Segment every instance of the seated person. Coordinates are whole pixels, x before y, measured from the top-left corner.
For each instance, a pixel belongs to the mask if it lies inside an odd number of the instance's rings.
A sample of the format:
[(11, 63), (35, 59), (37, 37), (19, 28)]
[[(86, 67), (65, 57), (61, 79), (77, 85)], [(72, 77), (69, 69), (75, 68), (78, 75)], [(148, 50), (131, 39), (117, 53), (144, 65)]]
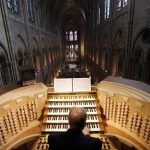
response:
[(86, 119), (86, 110), (85, 112), (84, 108), (78, 107), (74, 107), (70, 110), (69, 114), (69, 118), (68, 116), (69, 121), (70, 129), (64, 133), (50, 134), (49, 133), (48, 140), (49, 146), (49, 150), (101, 150), (102, 144), (102, 143), (99, 138), (90, 137), (88, 128), (85, 127)]

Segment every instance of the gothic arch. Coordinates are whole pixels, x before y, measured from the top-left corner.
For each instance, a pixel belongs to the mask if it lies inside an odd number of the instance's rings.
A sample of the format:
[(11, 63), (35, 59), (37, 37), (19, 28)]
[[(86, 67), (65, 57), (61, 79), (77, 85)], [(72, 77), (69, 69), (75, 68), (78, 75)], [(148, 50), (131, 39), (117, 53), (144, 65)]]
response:
[(148, 67), (149, 69), (147, 62), (148, 62), (147, 57), (148, 53), (149, 55), (150, 47), (150, 28), (145, 28), (147, 29), (142, 30), (135, 39), (133, 45), (132, 57), (131, 61), (132, 59), (131, 73), (131, 77), (136, 80), (146, 81), (150, 80), (148, 78), (149, 71)]
[(0, 42), (0, 86), (3, 86), (9, 84), (11, 81), (10, 73), (9, 69), (9, 65), (8, 56), (4, 45)]
[(50, 49), (50, 45), (51, 47), (50, 42), (50, 38), (48, 38), (47, 43), (47, 50), (48, 62), (49, 64), (51, 61), (51, 55), (50, 52), (51, 54)]
[(20, 46), (17, 51), (17, 61), (19, 66), (24, 65), (23, 58), (24, 60), (24, 54)]
[(144, 27), (136, 34), (135, 39), (133, 43), (133, 48), (132, 48), (134, 51), (134, 48), (138, 39), (144, 34), (142, 33), (150, 32), (150, 25), (149, 27), (145, 27), (144, 29)]
[(101, 65), (102, 69), (106, 71), (107, 72), (108, 72), (109, 66), (109, 52), (108, 51), (104, 51), (102, 54), (102, 64)]
[(25, 50), (27, 50), (27, 46), (25, 40), (25, 38), (20, 34), (19, 34), (16, 36), (20, 38), (22, 43), (24, 44)]
[(146, 56), (146, 63), (144, 64), (146, 64), (145, 68), (147, 68), (144, 70), (148, 71), (146, 73), (145, 82), (149, 84), (150, 84), (150, 48)]
[(104, 40), (102, 40), (102, 44), (101, 45), (103, 50), (107, 49), (109, 44), (109, 41), (107, 33), (106, 35), (105, 33), (102, 39)]
[(38, 41), (36, 38), (36, 37), (33, 36), (32, 41), (32, 49), (34, 49), (39, 50), (39, 46)]
[(124, 58), (124, 43), (125, 43), (123, 30), (119, 29), (118, 29), (114, 37), (113, 42), (112, 52), (111, 59), (111, 72), (113, 76), (119, 76), (117, 75), (121, 76), (120, 75), (122, 76), (124, 65), (123, 66)]
[(138, 80), (142, 80), (143, 70), (143, 64), (144, 56), (144, 52), (142, 48), (137, 48), (134, 55), (134, 60), (136, 64), (135, 67), (134, 75), (134, 79)]
[(42, 51), (41, 55), (42, 53), (43, 66), (43, 67), (47, 66), (48, 62), (48, 58), (46, 57), (48, 57), (47, 53), (46, 44), (44, 37), (42, 37), (42, 42), (41, 45)]
[(42, 50), (44, 48), (46, 48), (46, 43), (44, 37), (42, 37), (41, 39), (42, 43), (41, 41), (41, 46)]
[(3, 51), (5, 54), (8, 62), (8, 57), (7, 50), (5, 49), (7, 49), (3, 42), (0, 41), (0, 46), (3, 50)]
[(29, 54), (28, 56), (27, 46), (23, 36), (20, 34), (18, 34), (14, 39), (14, 40), (13, 44), (16, 56), (16, 60), (18, 64), (18, 66), (23, 65), (29, 64), (30, 63)]
[(104, 34), (102, 40), (103, 38), (101, 45), (101, 49), (102, 49), (100, 53), (101, 55), (100, 61), (101, 67), (103, 70), (107, 70), (108, 72), (108, 66), (109, 52), (109, 44), (108, 35), (106, 34)]
[(37, 40), (36, 37), (33, 36), (32, 41), (32, 50), (33, 52), (32, 53), (34, 66), (36, 71), (39, 72), (41, 68), (41, 60), (40, 62), (41, 59), (39, 45)]
[(113, 40), (113, 52), (114, 50), (118, 52), (119, 50), (119, 53), (121, 49), (122, 50), (124, 46), (124, 40), (125, 42), (124, 37), (124, 35), (123, 30), (119, 29), (116, 33)]
[(117, 63), (117, 71), (116, 75), (119, 76), (123, 77), (124, 75), (124, 67), (125, 61), (125, 57), (124, 53), (122, 53), (118, 56)]

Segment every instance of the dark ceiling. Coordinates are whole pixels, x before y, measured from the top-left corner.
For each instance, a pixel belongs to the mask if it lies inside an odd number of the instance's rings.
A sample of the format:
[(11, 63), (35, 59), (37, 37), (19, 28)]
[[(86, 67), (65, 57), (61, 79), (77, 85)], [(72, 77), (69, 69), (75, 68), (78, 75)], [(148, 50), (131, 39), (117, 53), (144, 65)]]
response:
[(76, 24), (80, 25), (86, 22), (87, 20), (87, 16), (90, 15), (90, 9), (92, 8), (94, 0), (45, 0), (47, 8), (51, 10), (51, 12), (56, 19), (57, 17), (57, 21), (63, 26), (70, 22), (72, 23), (76, 23)]

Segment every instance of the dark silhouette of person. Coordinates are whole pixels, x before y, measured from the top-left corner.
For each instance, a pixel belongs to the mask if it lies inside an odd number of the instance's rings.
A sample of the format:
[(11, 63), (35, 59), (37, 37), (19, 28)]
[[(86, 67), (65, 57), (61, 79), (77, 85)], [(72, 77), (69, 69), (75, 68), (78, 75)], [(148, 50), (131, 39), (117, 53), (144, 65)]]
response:
[(86, 118), (86, 110), (85, 112), (84, 108), (78, 107), (74, 107), (70, 109), (69, 116), (68, 115), (69, 123), (70, 127), (66, 132), (62, 133), (49, 134), (48, 136), (49, 150), (101, 150), (102, 146), (102, 141), (100, 141), (100, 139), (92, 137), (89, 134), (89, 130), (86, 126), (85, 128)]

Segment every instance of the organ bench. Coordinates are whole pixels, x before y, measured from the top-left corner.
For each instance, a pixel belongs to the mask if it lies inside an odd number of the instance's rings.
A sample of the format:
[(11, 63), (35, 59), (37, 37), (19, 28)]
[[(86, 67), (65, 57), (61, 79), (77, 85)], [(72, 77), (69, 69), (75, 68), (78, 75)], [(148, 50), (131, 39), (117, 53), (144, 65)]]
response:
[(26, 148), (33, 150), (44, 150), (48, 149), (47, 139), (47, 135), (52, 132), (64, 132), (69, 128), (68, 123), (67, 116), (71, 107), (76, 106), (76, 107), (80, 106), (85, 108), (87, 112), (87, 120), (86, 124), (90, 131), (91, 136), (100, 138), (103, 142), (103, 146), (102, 149), (119, 149), (116, 143), (117, 140), (128, 145), (137, 149), (142, 149), (146, 150), (150, 149), (150, 99), (149, 86), (142, 83), (142, 86), (147, 90), (140, 89), (115, 80), (113, 83), (112, 79), (108, 79), (99, 83), (97, 86), (97, 91), (72, 93), (61, 93), (49, 92), (49, 88), (41, 83), (37, 83), (37, 84), (19, 88), (12, 91), (6, 93), (0, 96), (0, 150), (18, 149), (16, 148), (23, 144), (27, 143)]

